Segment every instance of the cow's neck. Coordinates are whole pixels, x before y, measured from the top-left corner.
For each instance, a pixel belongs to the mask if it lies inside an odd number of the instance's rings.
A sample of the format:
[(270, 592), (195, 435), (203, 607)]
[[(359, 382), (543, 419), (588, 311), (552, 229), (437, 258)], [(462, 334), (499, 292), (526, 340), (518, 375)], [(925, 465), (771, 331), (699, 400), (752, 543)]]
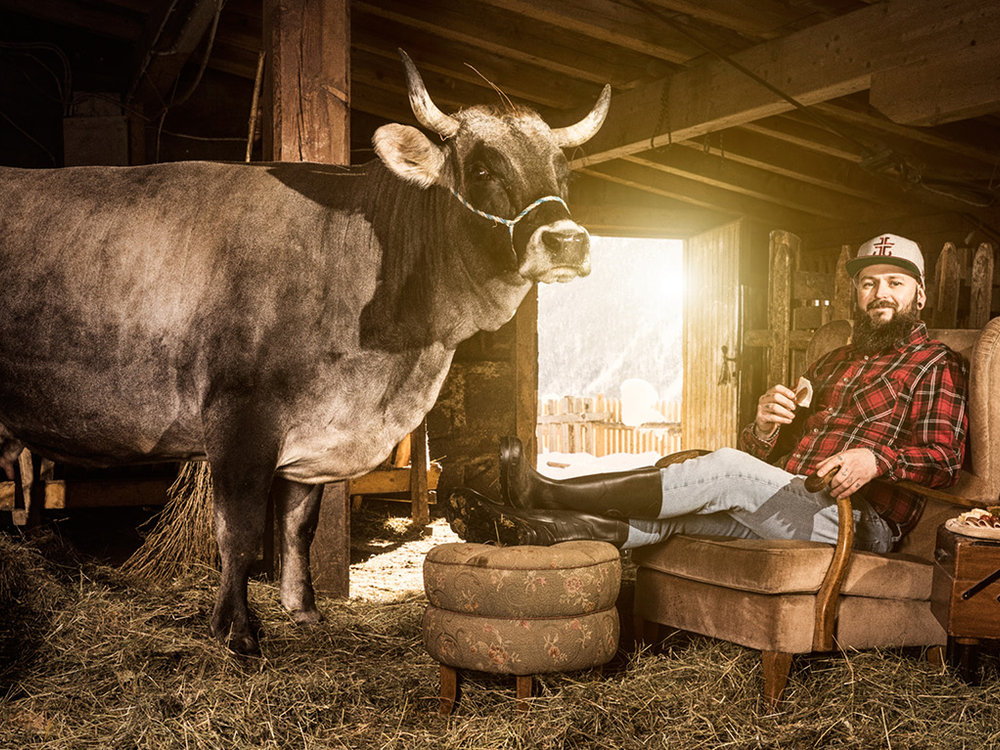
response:
[(379, 164), (371, 173), (378, 205), (371, 217), (374, 233), (382, 248), (381, 271), (376, 294), (361, 315), (361, 344), (391, 350), (442, 343), (450, 350), (479, 330), (495, 330), (510, 319), (531, 285), (514, 272), (499, 268), (509, 257), (509, 233), (505, 227), (498, 227), (464, 209), (448, 192), (440, 188), (422, 189), (400, 180)]

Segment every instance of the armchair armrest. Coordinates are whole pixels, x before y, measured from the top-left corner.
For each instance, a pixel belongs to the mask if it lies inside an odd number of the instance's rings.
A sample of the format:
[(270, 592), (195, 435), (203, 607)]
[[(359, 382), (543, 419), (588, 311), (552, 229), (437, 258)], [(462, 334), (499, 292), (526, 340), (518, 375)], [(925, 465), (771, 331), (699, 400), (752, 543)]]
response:
[(825, 575), (817, 596), (813, 638), (813, 651), (828, 651), (832, 649), (838, 599), (851, 559), (854, 533), (852, 497), (848, 496), (838, 500), (838, 537), (830, 565)]
[(891, 485), (908, 490), (918, 494), (957, 506), (968, 509), (970, 508), (983, 507), (984, 503), (966, 498), (946, 491), (927, 487), (908, 480), (902, 480)]

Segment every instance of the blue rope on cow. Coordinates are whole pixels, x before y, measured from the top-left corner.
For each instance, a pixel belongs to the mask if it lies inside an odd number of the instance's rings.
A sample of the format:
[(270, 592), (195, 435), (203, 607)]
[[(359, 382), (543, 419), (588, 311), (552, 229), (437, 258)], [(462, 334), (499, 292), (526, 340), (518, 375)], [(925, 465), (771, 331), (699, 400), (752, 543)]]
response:
[(525, 208), (513, 219), (508, 219), (494, 215), (479, 209), (472, 205), (461, 195), (453, 188), (449, 188), (454, 196), (468, 209), (474, 213), (482, 217), (507, 226), (510, 232), (511, 240), (513, 243), (513, 236), (515, 225), (532, 211), (540, 205), (546, 202), (559, 202), (569, 213), (569, 208), (561, 197), (553, 195), (545, 196), (538, 199)]

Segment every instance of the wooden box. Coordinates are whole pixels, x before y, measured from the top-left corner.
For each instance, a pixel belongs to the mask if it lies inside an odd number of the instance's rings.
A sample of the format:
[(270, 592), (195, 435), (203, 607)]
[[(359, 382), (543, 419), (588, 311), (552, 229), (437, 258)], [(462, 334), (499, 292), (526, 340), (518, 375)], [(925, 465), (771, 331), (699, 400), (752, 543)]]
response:
[(1000, 638), (1000, 543), (956, 534), (942, 526), (938, 529), (933, 579), (932, 610), (950, 636), (961, 638)]

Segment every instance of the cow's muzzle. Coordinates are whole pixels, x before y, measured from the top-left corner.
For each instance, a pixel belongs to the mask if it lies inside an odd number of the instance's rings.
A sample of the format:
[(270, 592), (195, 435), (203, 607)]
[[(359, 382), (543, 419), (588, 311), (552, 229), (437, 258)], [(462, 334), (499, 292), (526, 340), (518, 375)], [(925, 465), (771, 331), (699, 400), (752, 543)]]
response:
[(584, 277), (590, 274), (590, 234), (582, 227), (570, 219), (561, 219), (554, 222), (538, 227), (529, 238), (519, 272), (522, 277), (530, 280), (548, 283), (557, 282), (565, 283), (577, 277)]

